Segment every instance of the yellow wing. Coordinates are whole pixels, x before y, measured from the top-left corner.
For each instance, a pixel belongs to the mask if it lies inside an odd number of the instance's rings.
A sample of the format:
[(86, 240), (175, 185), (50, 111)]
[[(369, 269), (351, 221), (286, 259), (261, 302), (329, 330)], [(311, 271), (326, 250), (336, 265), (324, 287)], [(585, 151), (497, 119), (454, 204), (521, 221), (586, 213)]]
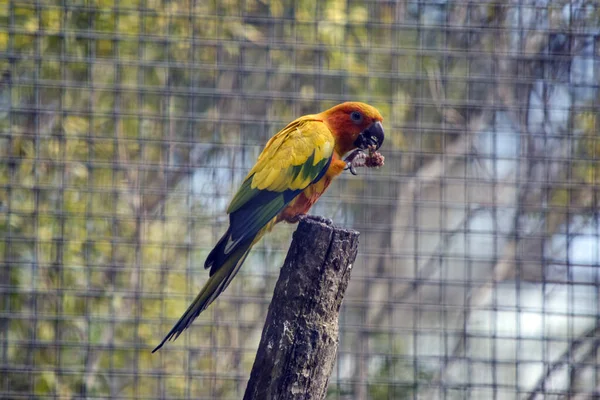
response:
[(242, 185), (232, 200), (227, 211), (228, 213), (232, 213), (246, 205), (263, 191), (274, 192), (297, 192), (294, 196), (309, 185), (323, 174), (330, 162), (334, 147), (335, 139), (325, 124), (314, 116), (304, 116), (292, 122), (269, 140), (254, 166), (248, 174)]

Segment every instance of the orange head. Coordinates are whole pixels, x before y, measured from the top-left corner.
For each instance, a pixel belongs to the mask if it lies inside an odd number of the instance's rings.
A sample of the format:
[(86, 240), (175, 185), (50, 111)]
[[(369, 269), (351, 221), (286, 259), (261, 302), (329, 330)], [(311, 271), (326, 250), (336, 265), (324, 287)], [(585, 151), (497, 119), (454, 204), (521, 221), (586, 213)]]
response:
[(335, 150), (341, 156), (350, 151), (357, 148), (366, 149), (370, 146), (375, 146), (377, 150), (383, 142), (384, 138), (384, 133), (382, 123), (383, 119), (378, 110), (367, 104), (359, 102), (345, 102), (327, 110), (319, 114), (335, 137), (336, 141)]

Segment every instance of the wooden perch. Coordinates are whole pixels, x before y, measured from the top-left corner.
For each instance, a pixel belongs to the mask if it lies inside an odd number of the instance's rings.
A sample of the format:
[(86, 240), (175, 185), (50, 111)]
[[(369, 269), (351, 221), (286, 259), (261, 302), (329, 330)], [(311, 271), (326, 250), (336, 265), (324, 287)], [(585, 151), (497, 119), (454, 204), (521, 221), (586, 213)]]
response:
[(322, 399), (326, 396), (328, 381), (335, 362), (338, 343), (338, 317), (343, 297), (349, 281), (352, 264), (356, 258), (359, 232), (334, 227), (329, 220), (316, 217), (307, 217), (299, 223), (278, 280), (268, 312), (257, 354), (245, 394), (244, 400), (276, 399), (280, 400), (299, 399)]

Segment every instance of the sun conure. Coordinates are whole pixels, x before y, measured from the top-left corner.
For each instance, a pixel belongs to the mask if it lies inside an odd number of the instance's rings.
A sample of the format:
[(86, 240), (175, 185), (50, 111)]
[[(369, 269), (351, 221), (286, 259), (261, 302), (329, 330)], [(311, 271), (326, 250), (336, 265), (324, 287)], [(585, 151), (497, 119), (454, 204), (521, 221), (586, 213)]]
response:
[(346, 102), (318, 114), (302, 116), (289, 124), (269, 140), (254, 166), (241, 185), (228, 207), (230, 226), (205, 260), (205, 268), (210, 270), (210, 277), (198, 295), (179, 320), (163, 340), (152, 352), (159, 350), (167, 340), (176, 339), (226, 288), (239, 270), (253, 245), (278, 222), (283, 221), (294, 223), (307, 213), (336, 176), (340, 175), (347, 166), (342, 156), (355, 149), (370, 150), (379, 148), (385, 139), (381, 114), (372, 106), (358, 102)]

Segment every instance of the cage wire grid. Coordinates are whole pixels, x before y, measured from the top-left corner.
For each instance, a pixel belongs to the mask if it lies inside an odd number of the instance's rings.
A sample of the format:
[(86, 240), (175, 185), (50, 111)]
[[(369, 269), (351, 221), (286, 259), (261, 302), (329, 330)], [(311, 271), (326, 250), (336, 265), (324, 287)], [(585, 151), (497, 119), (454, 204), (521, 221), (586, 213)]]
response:
[(599, 358), (600, 225), (597, 212), (599, 173), (600, 6), (592, 1), (527, 0), (499, 1), (434, 0), (400, 1), (302, 0), (298, 1), (0, 0), (0, 259), (0, 398), (170, 398), (238, 399), (243, 396), (270, 299), (295, 226), (279, 226), (256, 246), (228, 290), (177, 339), (155, 354), (149, 353), (191, 302), (208, 275), (202, 268), (205, 258), (227, 226), (226, 205), (268, 139), (292, 119), (350, 100), (369, 102), (382, 112), (386, 133), (384, 168), (339, 178), (312, 211), (361, 232), (361, 245), (341, 312), (338, 359), (330, 380), (327, 399), (592, 399), (600, 397)]

